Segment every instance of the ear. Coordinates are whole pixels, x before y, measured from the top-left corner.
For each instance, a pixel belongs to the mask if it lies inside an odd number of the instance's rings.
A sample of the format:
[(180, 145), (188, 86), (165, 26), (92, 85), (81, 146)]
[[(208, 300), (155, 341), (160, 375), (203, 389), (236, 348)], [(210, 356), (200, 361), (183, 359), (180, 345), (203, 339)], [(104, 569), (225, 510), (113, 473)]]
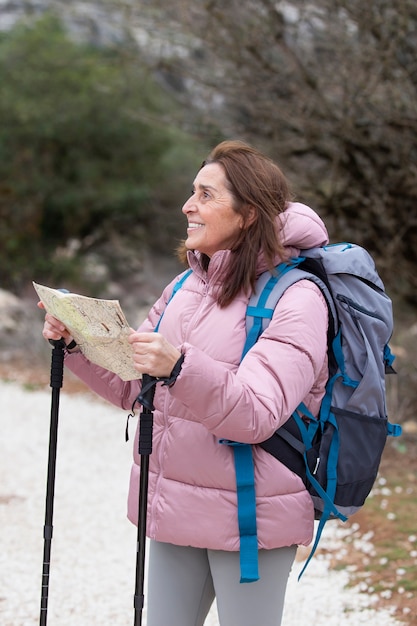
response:
[(257, 213), (255, 207), (251, 206), (249, 206), (249, 208), (245, 222), (245, 227), (247, 228), (253, 224), (257, 219)]

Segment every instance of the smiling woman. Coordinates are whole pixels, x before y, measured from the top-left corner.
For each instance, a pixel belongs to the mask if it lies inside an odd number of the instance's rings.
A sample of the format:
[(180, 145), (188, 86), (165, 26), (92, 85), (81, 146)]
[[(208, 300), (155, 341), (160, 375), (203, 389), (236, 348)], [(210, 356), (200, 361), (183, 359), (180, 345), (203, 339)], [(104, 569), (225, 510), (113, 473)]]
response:
[[(306, 248), (327, 244), (327, 230), (316, 213), (304, 205), (291, 202), (287, 182), (279, 167), (256, 149), (238, 141), (225, 141), (214, 148), (195, 177), (192, 194), (181, 209), (188, 219), (187, 236), (183, 246), (189, 268), (169, 283), (141, 326), (129, 336), (138, 380), (124, 382), (114, 374), (88, 361), (81, 352), (67, 352), (65, 365), (105, 399), (127, 410), (139, 400), (141, 372), (165, 381), (155, 389), (154, 443), (149, 465), (147, 533), (150, 538), (147, 626), (203, 626), (215, 597), (221, 626), (244, 625), (280, 626), (288, 577), (298, 545), (309, 545), (315, 528), (313, 503), (300, 478), (258, 445), (269, 438), (289, 417), (302, 401), (313, 415), (317, 414), (327, 378), (327, 306), (317, 285), (305, 279), (287, 289), (275, 309), (271, 322), (256, 345), (241, 359), (246, 337), (245, 317), (250, 294), (258, 276)], [(250, 538), (256, 572), (250, 577), (254, 584), (242, 585), (249, 577), (240, 574), (244, 547), (240, 535), (233, 449), (218, 442), (225, 440), (246, 443), (254, 466), (256, 490), (256, 527)], [(140, 458), (135, 445), (128, 506), (129, 519), (137, 525)], [(45, 339), (64, 337), (67, 345), (72, 339), (59, 322), (48, 316), (43, 331)]]

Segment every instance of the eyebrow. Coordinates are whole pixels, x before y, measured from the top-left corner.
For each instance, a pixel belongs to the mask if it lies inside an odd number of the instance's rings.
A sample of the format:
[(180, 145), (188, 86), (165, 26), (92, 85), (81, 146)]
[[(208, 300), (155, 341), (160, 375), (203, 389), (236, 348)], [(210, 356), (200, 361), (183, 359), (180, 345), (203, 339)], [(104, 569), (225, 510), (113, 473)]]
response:
[[(204, 190), (209, 190), (216, 191), (216, 188), (210, 185), (200, 183), (199, 185), (198, 183), (198, 188)], [(195, 189), (196, 187), (193, 183), (193, 188)]]

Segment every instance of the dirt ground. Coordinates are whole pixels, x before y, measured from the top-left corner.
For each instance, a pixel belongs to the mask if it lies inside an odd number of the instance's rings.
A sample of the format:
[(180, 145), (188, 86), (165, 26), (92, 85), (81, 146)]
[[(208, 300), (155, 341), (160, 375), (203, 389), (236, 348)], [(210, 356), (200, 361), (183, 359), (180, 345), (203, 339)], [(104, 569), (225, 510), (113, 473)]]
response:
[[(395, 617), (407, 624), (417, 625), (417, 528), (415, 521), (417, 506), (417, 442), (415, 437), (407, 436), (399, 447), (390, 442), (387, 446), (380, 467), (380, 478), (365, 506), (345, 524), (351, 531), (346, 540), (348, 547), (342, 559), (336, 555), (332, 564), (335, 568), (348, 568), (352, 585), (360, 584), (364, 591), (374, 592), (378, 591), (380, 606), (397, 607)], [(16, 381), (29, 389), (46, 389), (49, 385), (49, 369), (47, 364), (39, 363), (27, 365), (17, 358), (0, 363), (0, 379)], [(65, 392), (73, 394), (87, 391), (86, 387), (69, 372), (65, 372), (64, 384)]]
[(383, 478), (383, 485), (375, 487), (373, 496), (358, 513), (349, 520), (349, 524), (359, 524), (361, 536), (371, 534), (374, 553), (370, 556), (354, 550), (348, 556), (346, 562), (355, 566), (355, 571), (352, 575), (352, 584), (357, 583), (365, 572), (369, 573), (367, 580), (368, 587), (382, 590), (381, 604), (398, 606), (395, 617), (409, 624), (417, 624), (417, 527), (416, 523), (417, 503), (417, 472), (416, 441), (410, 440), (407, 447), (408, 453), (397, 449), (391, 441), (387, 444), (380, 467), (380, 474)]

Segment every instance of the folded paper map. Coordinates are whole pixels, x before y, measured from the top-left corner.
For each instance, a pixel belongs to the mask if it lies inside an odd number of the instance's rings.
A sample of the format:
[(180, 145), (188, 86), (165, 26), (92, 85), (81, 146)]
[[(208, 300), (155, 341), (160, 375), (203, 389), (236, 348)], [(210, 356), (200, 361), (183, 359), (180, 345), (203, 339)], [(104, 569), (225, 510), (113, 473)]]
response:
[(121, 379), (126, 381), (141, 378), (140, 374), (134, 369), (132, 348), (128, 341), (128, 337), (131, 331), (118, 300), (110, 300), (98, 299), (70, 293), (47, 287), (33, 282), (34, 287), (47, 312), (58, 319), (63, 323), (74, 338), (83, 354), (92, 362), (105, 368), (119, 375)]

